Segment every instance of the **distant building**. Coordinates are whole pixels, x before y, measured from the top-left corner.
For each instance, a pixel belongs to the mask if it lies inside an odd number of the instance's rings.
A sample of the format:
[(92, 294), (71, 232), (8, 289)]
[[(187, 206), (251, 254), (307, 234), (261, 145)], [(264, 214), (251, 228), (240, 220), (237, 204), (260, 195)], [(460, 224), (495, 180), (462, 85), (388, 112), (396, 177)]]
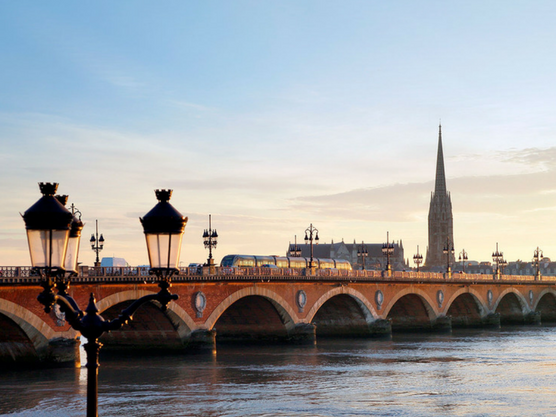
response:
[(101, 261), (101, 267), (124, 267), (128, 266), (128, 264), (124, 258), (110, 257), (103, 257)]
[[(442, 138), (441, 125), (439, 125), (439, 133), (435, 185), (435, 189), (431, 196), (431, 199), (428, 218), (428, 246), (424, 268), (431, 270), (436, 270), (443, 268), (447, 265), (447, 255), (443, 253), (446, 246), (450, 249), (454, 248), (452, 207), (450, 194), (447, 192), (442, 143)], [(450, 263), (452, 266), (455, 262), (455, 255), (450, 253)]]
[[(343, 242), (336, 243), (333, 242), (329, 244), (325, 243), (313, 244), (313, 258), (348, 260), (354, 269), (362, 269), (361, 259), (358, 256), (358, 250), (361, 251), (362, 245), (358, 243), (348, 244)], [(365, 269), (374, 270), (381, 270), (385, 268), (386, 264), (386, 257), (382, 252), (383, 244), (363, 244), (369, 255), (365, 259)], [(390, 258), (390, 262), (393, 270), (403, 270), (408, 268), (404, 258), (403, 242), (398, 243), (394, 243), (394, 253)], [(301, 249), (302, 257), (310, 258), (310, 244), (297, 244)], [(290, 253), (294, 248), (295, 244), (290, 244), (285, 256), (291, 256)]]

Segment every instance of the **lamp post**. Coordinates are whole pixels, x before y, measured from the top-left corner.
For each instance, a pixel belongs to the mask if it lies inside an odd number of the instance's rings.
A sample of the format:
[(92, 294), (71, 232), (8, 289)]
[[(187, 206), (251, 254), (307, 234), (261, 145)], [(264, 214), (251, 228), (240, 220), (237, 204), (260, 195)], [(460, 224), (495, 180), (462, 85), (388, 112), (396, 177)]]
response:
[(369, 254), (368, 255), (368, 250), (363, 241), (362, 242), (360, 249), (358, 249), (357, 256), (361, 259), (362, 269), (363, 270), (365, 270), (365, 261)]
[(496, 244), (496, 251), (492, 253), (492, 257), (493, 261), (496, 265), (495, 276), (495, 278), (500, 278), (500, 266), (505, 262), (503, 258), (503, 252), (498, 251), (498, 241)]
[(414, 262), (417, 266), (417, 272), (419, 272), (420, 265), (423, 261), (423, 257), (422, 254), (419, 253), (419, 247), (417, 244), (417, 253), (413, 256), (413, 260)]
[(101, 234), (99, 239), (98, 228), (98, 220), (96, 220), (96, 234), (92, 234), (91, 237), (90, 242), (92, 249), (96, 254), (96, 259), (94, 265), (96, 267), (100, 267), (99, 254), (99, 252), (103, 249), (104, 239), (102, 234)]
[(290, 243), (290, 245), (289, 256), (294, 257), (301, 257), (302, 253), (302, 249), (301, 248), (297, 243), (296, 238), (296, 234), (294, 237), (294, 246), (292, 247)]
[(305, 230), (305, 235), (304, 239), (306, 244), (310, 242), (310, 257), (309, 268), (312, 270), (314, 266), (313, 255), (313, 240), (317, 246), (319, 241), (318, 231), (311, 223), (309, 227)]
[(216, 248), (218, 235), (216, 230), (211, 229), (211, 216), (209, 213), (209, 228), (204, 230), (203, 236), (205, 248), (209, 250), (209, 255), (207, 263), (209, 267), (214, 267), (214, 260), (212, 256), (212, 248)]
[(536, 268), (536, 280), (541, 280), (540, 262), (543, 258), (543, 251), (539, 249), (539, 247), (538, 246), (534, 252), (533, 262)]
[(447, 256), (447, 261), (446, 274), (451, 277), (451, 270), (450, 259), (454, 254), (454, 248), (452, 244), (451, 246), (450, 240), (448, 237), (446, 240), (446, 245), (443, 249), (443, 253)]
[(388, 276), (390, 276), (392, 267), (391, 269), (390, 257), (393, 255), (394, 251), (394, 244), (389, 242), (389, 232), (387, 232), (387, 241), (382, 247), (382, 252), (386, 257), (387, 261), (386, 263), (385, 270)]
[(459, 258), (460, 263), (461, 261), (462, 267), (462, 272), (465, 273), (465, 263), (467, 262), (468, 258), (468, 253), (467, 253), (464, 248), (461, 253), (460, 251)]
[[(141, 220), (144, 229), (151, 266), (150, 273), (156, 275), (160, 289), (159, 293), (144, 296), (133, 302), (129, 307), (122, 311), (119, 317), (107, 322), (100, 316), (92, 292), (85, 311), (80, 310), (76, 302), (67, 292), (70, 282), (63, 279), (69, 267), (76, 269), (77, 257), (71, 259), (71, 265), (66, 262), (68, 249), (72, 247), (71, 239), (79, 239), (82, 223), (72, 215), (54, 195), (58, 187), (58, 183), (39, 183), (43, 196), (23, 214), (27, 235), (32, 267), (35, 272), (39, 274), (43, 290), (36, 299), (44, 306), (44, 312), (49, 313), (54, 305), (58, 304), (72, 328), (80, 333), (89, 341), (84, 346), (87, 356), (87, 417), (98, 417), (98, 354), (102, 345), (97, 341), (103, 333), (118, 329), (131, 320), (134, 313), (143, 304), (152, 301), (159, 301), (163, 312), (172, 300), (177, 300), (178, 296), (169, 292), (170, 278), (177, 270), (183, 233), (187, 220), (168, 203), (172, 190), (156, 190), (159, 203), (146, 215)], [(57, 294), (53, 294), (56, 287)]]

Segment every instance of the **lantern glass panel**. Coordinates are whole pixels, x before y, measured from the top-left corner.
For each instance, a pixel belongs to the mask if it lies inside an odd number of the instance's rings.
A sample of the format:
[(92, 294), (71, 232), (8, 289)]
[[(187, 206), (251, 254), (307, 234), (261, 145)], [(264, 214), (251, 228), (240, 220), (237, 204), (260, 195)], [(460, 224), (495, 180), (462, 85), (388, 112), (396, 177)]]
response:
[(32, 266), (43, 268), (63, 268), (68, 242), (69, 230), (40, 230), (27, 229), (27, 234)]
[(182, 233), (178, 234), (151, 234), (149, 233), (144, 236), (146, 236), (146, 240), (151, 268), (177, 268), (181, 251)]
[(70, 237), (68, 240), (68, 245), (66, 253), (64, 268), (67, 271), (77, 272), (77, 268), (78, 256), (80, 241), (80, 236), (76, 237)]

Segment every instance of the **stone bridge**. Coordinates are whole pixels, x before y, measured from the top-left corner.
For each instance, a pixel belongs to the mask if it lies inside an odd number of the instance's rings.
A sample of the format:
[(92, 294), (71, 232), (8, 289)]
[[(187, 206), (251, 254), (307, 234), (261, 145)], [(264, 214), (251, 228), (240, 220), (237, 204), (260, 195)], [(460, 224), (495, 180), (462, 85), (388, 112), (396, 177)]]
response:
[[(536, 324), (556, 321), (556, 277), (508, 276), (399, 272), (318, 270), (308, 274), (296, 270), (243, 269), (219, 268), (197, 272), (184, 268), (181, 274), (173, 279), (172, 291), (181, 297), (164, 312), (154, 303), (145, 305), (137, 311), (132, 322), (120, 330), (106, 334), (101, 339), (103, 350), (214, 351), (219, 343), (313, 343), (323, 337), (387, 337), (396, 332), (448, 332), (457, 327), (503, 326), (513, 324)], [(46, 315), (36, 298), (41, 291), (37, 277), (30, 276), (28, 268), (0, 268), (0, 363), (9, 365), (36, 364), (74, 365), (79, 359), (79, 334), (70, 328), (58, 310)], [(94, 293), (99, 311), (105, 319), (115, 317), (134, 300), (144, 295), (158, 292), (158, 287), (142, 268), (85, 269), (73, 281), (69, 291), (83, 310), (86, 306), (90, 293)]]

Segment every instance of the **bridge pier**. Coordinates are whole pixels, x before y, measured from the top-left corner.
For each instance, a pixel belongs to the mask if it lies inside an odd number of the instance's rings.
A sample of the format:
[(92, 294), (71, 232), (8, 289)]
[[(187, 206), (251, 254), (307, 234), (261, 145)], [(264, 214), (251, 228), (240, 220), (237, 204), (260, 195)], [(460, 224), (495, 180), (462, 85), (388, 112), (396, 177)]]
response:
[(187, 345), (187, 353), (214, 353), (216, 350), (216, 330), (201, 329), (193, 331), (190, 335)]
[(443, 315), (438, 317), (437, 317), (435, 321), (432, 323), (432, 332), (439, 333), (447, 333), (451, 332), (452, 328), (452, 317)]
[(48, 365), (59, 367), (80, 367), (80, 338), (72, 339), (59, 337), (49, 340), (45, 360)]
[(392, 325), (391, 320), (381, 319), (377, 319), (369, 324), (370, 333), (372, 337), (381, 337), (390, 336), (392, 333)]
[(295, 325), (293, 330), (289, 336), (289, 341), (294, 344), (314, 344), (316, 341), (316, 327), (314, 324), (306, 323), (299, 323)]

